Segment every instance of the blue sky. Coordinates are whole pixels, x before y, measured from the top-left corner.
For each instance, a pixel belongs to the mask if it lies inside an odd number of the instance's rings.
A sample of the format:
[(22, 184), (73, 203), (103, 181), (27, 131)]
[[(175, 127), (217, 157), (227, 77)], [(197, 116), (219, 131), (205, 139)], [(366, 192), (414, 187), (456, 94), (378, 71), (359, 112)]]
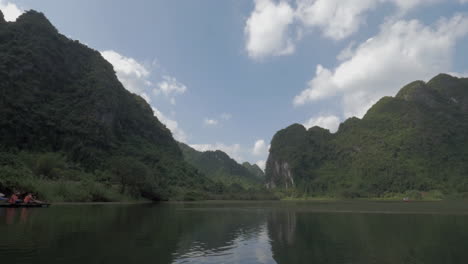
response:
[(268, 145), (275, 132), (293, 123), (302, 123), (307, 127), (318, 125), (335, 131), (341, 121), (352, 116), (362, 117), (370, 106), (383, 96), (393, 96), (402, 85), (414, 80), (427, 80), (439, 72), (447, 72), (462, 76), (467, 72), (468, 0), (222, 0), (191, 1), (187, 0), (129, 1), (107, 0), (0, 0), (0, 7), (8, 20), (13, 20), (24, 10), (33, 9), (43, 12), (62, 34), (79, 41), (98, 51), (113, 64), (119, 78), (127, 89), (144, 97), (153, 107), (156, 115), (173, 133), (176, 138), (200, 150), (221, 149), (240, 162), (247, 161), (263, 165), (268, 155)]

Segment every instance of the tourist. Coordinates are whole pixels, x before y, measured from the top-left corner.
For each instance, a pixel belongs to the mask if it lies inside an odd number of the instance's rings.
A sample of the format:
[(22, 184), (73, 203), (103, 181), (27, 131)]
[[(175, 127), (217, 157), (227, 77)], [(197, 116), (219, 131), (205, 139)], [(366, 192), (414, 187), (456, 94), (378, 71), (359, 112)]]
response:
[(13, 204), (15, 204), (20, 201), (19, 198), (19, 192), (13, 192), (13, 193), (8, 201), (8, 203)]
[(34, 197), (32, 194), (33, 193), (28, 193), (26, 197), (23, 199), (23, 203), (27, 204), (30, 203), (43, 203), (43, 202), (36, 199)]

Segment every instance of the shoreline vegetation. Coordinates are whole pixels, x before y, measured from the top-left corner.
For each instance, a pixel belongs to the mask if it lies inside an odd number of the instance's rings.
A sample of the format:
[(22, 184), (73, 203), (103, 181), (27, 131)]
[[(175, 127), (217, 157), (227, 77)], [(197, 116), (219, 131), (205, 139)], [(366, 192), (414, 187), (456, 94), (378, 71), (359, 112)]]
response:
[[(68, 162), (65, 157), (57, 153), (41, 153), (20, 152), (11, 154), (0, 153), (0, 160), (9, 162), (15, 166), (0, 166), (0, 192), (9, 195), (14, 189), (24, 193), (33, 192), (39, 199), (54, 203), (147, 203), (153, 200), (139, 196), (139, 183), (126, 182), (108, 172), (96, 171), (92, 173), (87, 172), (75, 164)], [(195, 190), (189, 191), (180, 188), (177, 195), (172, 194), (171, 198), (162, 201), (176, 201), (251, 200), (255, 201), (268, 200), (291, 201), (341, 201), (345, 200), (394, 201), (403, 201), (406, 197), (411, 201), (428, 201), (461, 200), (468, 198), (467, 193), (445, 194), (439, 190), (434, 190), (425, 192), (413, 190), (402, 193), (386, 193), (382, 196), (368, 197), (344, 190), (336, 193), (316, 195), (306, 195), (296, 189), (283, 189), (269, 190), (260, 184), (247, 185), (219, 183), (212, 189), (207, 189), (203, 192)]]

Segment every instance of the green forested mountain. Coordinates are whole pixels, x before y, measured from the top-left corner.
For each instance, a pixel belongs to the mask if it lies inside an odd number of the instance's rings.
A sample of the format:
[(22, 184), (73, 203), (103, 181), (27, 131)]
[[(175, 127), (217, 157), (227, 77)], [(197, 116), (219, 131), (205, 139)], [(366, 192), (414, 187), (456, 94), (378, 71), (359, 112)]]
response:
[(300, 194), (313, 195), (339, 194), (354, 197), (379, 197), (411, 191), (425, 192), (434, 191), (447, 194), (468, 192), (468, 79), (454, 77), (441, 73), (427, 83), (420, 81), (413, 82), (402, 88), (395, 97), (384, 97), (371, 108), (362, 119), (351, 118), (342, 123), (336, 133), (332, 134), (327, 130), (317, 127), (313, 127), (307, 130), (301, 125), (295, 124), (276, 133), (272, 140), (270, 152), (266, 168), (267, 185), (271, 188), (291, 188)]
[[(225, 153), (219, 150), (200, 152), (183, 143), (179, 143), (180, 149), (182, 150), (185, 160), (211, 179), (218, 182), (228, 185), (237, 184), (245, 188), (252, 186), (263, 184), (263, 173), (257, 165), (253, 166), (247, 163), (248, 167), (239, 164)], [(255, 170), (257, 167), (260, 171)]]
[(265, 176), (263, 170), (256, 164), (250, 164), (249, 162), (245, 162), (241, 164), (244, 167), (252, 174), (263, 181)]
[(208, 192), (212, 182), (183, 160), (183, 156), (170, 132), (154, 115), (149, 105), (140, 97), (127, 91), (118, 80), (112, 66), (98, 52), (60, 34), (41, 12), (29, 11), (19, 17), (16, 22), (6, 22), (0, 12), (0, 192), (8, 192), (15, 188), (25, 191), (35, 191), (49, 199), (64, 200), (106, 200), (119, 199), (119, 195), (160, 199), (181, 199), (193, 192)]

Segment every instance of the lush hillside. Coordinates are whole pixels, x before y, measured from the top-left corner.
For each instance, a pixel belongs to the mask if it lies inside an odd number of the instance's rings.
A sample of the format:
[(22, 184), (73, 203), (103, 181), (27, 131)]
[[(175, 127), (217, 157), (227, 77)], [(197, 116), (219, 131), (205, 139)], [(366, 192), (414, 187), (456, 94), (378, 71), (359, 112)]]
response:
[[(251, 166), (247, 168), (239, 164), (225, 153), (219, 150), (200, 152), (183, 143), (179, 143), (180, 149), (181, 149), (185, 160), (211, 179), (215, 181), (220, 182), (226, 185), (238, 184), (246, 188), (255, 185), (261, 185), (263, 182), (262, 176), (259, 176), (257, 171), (255, 171), (255, 167)], [(264, 173), (260, 170), (262, 174)]]
[(59, 200), (116, 200), (143, 197), (156, 200), (163, 199), (181, 199), (192, 197), (194, 192), (207, 193), (212, 182), (183, 161), (183, 156), (170, 132), (154, 115), (149, 105), (140, 97), (127, 91), (117, 79), (112, 66), (98, 52), (60, 34), (41, 12), (29, 11), (19, 17), (16, 22), (6, 22), (0, 14), (0, 192), (8, 192), (15, 188), (24, 191), (34, 191), (46, 199)]
[(338, 195), (348, 197), (375, 197), (390, 196), (405, 193), (424, 193), (429, 192), (434, 195), (461, 193), (468, 193), (468, 79), (440, 74), (427, 83), (420, 81), (414, 82), (402, 88), (395, 97), (384, 97), (370, 109), (362, 119), (352, 118), (341, 124), (338, 131), (332, 134), (327, 130), (315, 126), (307, 130), (301, 125), (295, 124), (276, 133), (271, 143), (271, 147), (266, 169), (267, 184), (271, 188), (290, 188), (300, 195)]
[(256, 164), (250, 164), (249, 162), (246, 162), (242, 163), (242, 166), (247, 169), (250, 173), (259, 179), (263, 182), (265, 176), (263, 170)]

